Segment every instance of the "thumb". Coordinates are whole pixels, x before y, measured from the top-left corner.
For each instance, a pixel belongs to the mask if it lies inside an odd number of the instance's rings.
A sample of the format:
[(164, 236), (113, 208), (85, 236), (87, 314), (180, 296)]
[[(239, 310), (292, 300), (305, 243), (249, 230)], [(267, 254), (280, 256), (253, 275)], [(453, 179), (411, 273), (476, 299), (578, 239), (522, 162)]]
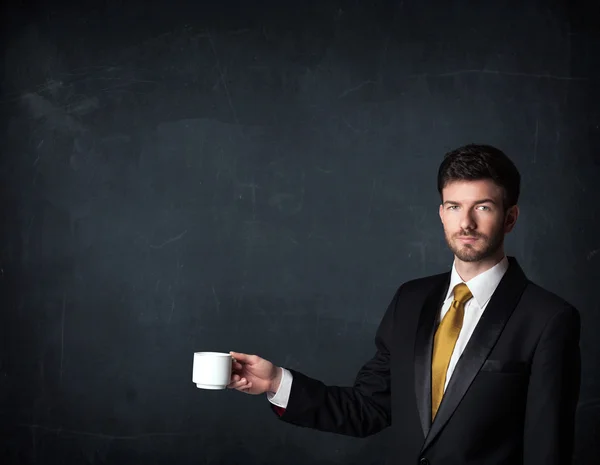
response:
[(249, 364), (253, 362), (254, 360), (253, 361), (254, 356), (247, 354), (238, 352), (230, 351), (230, 355), (237, 361), (244, 364)]

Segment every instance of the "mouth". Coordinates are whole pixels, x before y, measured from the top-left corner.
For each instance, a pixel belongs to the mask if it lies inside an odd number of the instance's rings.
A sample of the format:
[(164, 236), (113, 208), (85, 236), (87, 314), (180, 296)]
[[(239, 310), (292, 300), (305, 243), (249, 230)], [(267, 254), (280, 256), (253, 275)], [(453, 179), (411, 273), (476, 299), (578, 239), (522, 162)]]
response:
[(471, 236), (459, 236), (458, 239), (459, 240), (465, 243), (471, 243), (476, 241), (480, 238), (472, 236)]

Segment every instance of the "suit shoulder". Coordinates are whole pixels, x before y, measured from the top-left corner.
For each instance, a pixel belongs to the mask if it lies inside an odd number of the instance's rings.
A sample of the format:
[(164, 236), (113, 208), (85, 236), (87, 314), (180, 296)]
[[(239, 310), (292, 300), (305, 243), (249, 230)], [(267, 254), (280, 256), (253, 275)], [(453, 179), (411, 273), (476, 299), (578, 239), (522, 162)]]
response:
[(580, 312), (569, 302), (564, 298), (553, 292), (543, 287), (536, 283), (529, 281), (522, 298), (527, 303), (531, 303), (533, 307), (537, 308), (549, 317), (555, 316), (556, 314), (564, 312), (573, 313), (578, 317)]
[(449, 277), (449, 272), (445, 272), (436, 274), (412, 279), (401, 284), (398, 290), (398, 293), (403, 292), (427, 292), (432, 289), (432, 288), (441, 284)]

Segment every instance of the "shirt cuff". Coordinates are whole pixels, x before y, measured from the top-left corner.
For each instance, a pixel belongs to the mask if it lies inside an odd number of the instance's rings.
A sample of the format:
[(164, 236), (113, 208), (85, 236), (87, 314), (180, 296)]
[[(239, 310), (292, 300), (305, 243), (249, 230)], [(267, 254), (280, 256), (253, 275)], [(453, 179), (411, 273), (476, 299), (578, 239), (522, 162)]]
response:
[(273, 404), (282, 408), (286, 408), (288, 403), (291, 390), (292, 380), (293, 382), (293, 376), (290, 371), (282, 367), (282, 376), (281, 380), (280, 385), (276, 393), (267, 392), (267, 399)]

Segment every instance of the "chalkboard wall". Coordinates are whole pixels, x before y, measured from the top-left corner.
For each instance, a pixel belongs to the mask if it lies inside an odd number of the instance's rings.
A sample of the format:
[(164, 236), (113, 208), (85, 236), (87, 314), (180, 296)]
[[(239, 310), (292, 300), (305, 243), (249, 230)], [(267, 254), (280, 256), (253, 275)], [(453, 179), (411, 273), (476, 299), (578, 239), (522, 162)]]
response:
[(386, 2), (120, 2), (28, 3), (5, 7), (2, 90), (1, 177), (0, 463), (7, 464), (380, 464), (391, 438), (387, 431), (364, 441), (301, 429), (278, 421), (264, 396), (253, 397), (234, 391), (202, 391), (191, 383), (192, 353), (201, 350), (252, 352), (330, 383), (348, 384), (374, 349), (373, 333), (393, 293), (404, 280), (448, 270), (452, 261), (437, 214), (436, 170), (446, 150), (471, 142), (495, 144), (514, 159), (522, 175), (521, 218), (506, 244), (531, 279), (572, 302), (582, 314), (583, 382), (577, 423), (576, 464), (592, 464), (600, 454), (600, 345), (595, 332), (600, 324), (599, 134), (600, 38), (597, 8), (574, 2), (468, 2), (459, 0)]

